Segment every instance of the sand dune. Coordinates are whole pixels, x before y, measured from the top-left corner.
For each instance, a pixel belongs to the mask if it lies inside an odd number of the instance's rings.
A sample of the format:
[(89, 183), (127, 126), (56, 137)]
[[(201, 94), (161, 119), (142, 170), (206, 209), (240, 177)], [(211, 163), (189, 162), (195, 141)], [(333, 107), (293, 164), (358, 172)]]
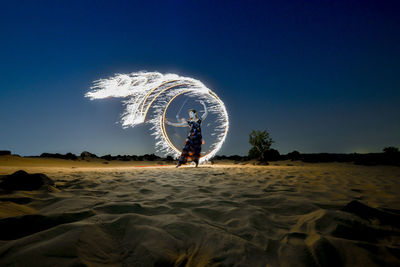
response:
[[(232, 266), (400, 266), (400, 168), (387, 166), (369, 167), (335, 163), (325, 164), (308, 164), (296, 162), (280, 162), (267, 166), (237, 165), (227, 162), (195, 168), (187, 167), (176, 169), (172, 166), (136, 167), (130, 162), (104, 164), (100, 162), (77, 162), (62, 160), (28, 159), (17, 159), (5, 155), (0, 161), (0, 174), (9, 174), (20, 169), (30, 172), (43, 172), (55, 181), (56, 190), (13, 191), (0, 193), (0, 266)], [(156, 162), (150, 163), (139, 162), (135, 166), (160, 165)]]

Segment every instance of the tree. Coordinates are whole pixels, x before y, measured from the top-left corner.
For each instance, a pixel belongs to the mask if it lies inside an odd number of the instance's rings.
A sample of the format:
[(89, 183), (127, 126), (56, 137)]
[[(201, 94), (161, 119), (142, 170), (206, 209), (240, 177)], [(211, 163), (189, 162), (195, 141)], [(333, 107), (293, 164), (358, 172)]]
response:
[(249, 143), (253, 146), (249, 151), (249, 158), (256, 158), (260, 160), (260, 161), (264, 161), (266, 152), (269, 150), (273, 142), (274, 142), (267, 131), (266, 130), (262, 131), (257, 130), (253, 130), (249, 135)]
[(393, 147), (392, 146), (388, 147), (385, 147), (383, 150), (385, 154), (390, 155), (391, 155), (399, 153), (399, 149), (397, 147)]

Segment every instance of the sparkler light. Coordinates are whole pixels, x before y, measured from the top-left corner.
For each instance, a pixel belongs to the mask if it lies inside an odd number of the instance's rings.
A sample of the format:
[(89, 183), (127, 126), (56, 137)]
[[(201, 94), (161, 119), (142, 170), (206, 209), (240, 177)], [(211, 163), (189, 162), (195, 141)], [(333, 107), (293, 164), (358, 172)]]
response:
[(136, 72), (128, 74), (118, 74), (107, 79), (102, 79), (94, 81), (90, 91), (84, 95), (92, 100), (111, 97), (126, 98), (123, 102), (126, 108), (121, 117), (122, 128), (133, 127), (142, 123), (148, 123), (151, 125), (150, 129), (156, 141), (155, 145), (156, 150), (166, 155), (170, 155), (177, 159), (180, 156), (181, 152), (171, 141), (166, 131), (165, 118), (168, 108), (175, 98), (184, 94), (204, 101), (207, 106), (208, 112), (216, 115), (216, 126), (213, 134), (217, 140), (210, 145), (210, 152), (200, 157), (200, 163), (208, 160), (216, 154), (225, 140), (229, 126), (229, 118), (224, 104), (220, 98), (211, 90), (198, 80), (188, 77), (184, 77), (173, 74), (163, 74), (156, 72)]

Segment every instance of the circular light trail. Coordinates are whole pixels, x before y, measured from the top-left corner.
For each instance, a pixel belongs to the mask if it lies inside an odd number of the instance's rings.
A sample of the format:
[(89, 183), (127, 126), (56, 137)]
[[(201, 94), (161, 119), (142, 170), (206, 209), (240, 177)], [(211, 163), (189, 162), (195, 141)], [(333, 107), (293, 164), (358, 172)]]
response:
[(181, 152), (171, 141), (166, 131), (165, 121), (168, 108), (175, 98), (183, 94), (205, 101), (209, 114), (215, 114), (217, 126), (213, 130), (213, 134), (216, 138), (215, 142), (211, 143), (210, 150), (207, 154), (201, 156), (200, 163), (208, 160), (216, 154), (225, 140), (229, 127), (229, 120), (227, 111), (223, 102), (215, 93), (198, 80), (192, 78), (179, 76), (175, 74), (163, 74), (156, 72), (137, 72), (128, 74), (117, 74), (110, 78), (94, 81), (90, 91), (85, 96), (92, 100), (113, 97), (124, 98), (125, 111), (122, 115), (121, 122), (123, 128), (132, 127), (144, 123), (149, 123), (151, 134), (156, 138), (156, 150), (166, 155), (170, 155), (176, 158), (180, 156)]

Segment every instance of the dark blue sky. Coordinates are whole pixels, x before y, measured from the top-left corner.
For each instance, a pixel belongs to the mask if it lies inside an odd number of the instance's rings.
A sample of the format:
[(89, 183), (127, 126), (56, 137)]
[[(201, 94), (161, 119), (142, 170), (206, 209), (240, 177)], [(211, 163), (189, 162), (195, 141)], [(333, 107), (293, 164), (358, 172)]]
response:
[(231, 126), (227, 140), (219, 154), (248, 154), (248, 134), (253, 129), (267, 129), (276, 142), (273, 147), (284, 153), (296, 150), (303, 152), (376, 152), (389, 145), (400, 146), (400, 1), (345, 1), (89, 1), (1, 1), (0, 6), (1, 56), (0, 75), (0, 149), (7, 149), (22, 155), (36, 155), (44, 152), (77, 153), (86, 150), (99, 154), (141, 154), (154, 152), (154, 141), (145, 125), (124, 130), (116, 123), (123, 109), (119, 99), (90, 101), (84, 97), (93, 80), (117, 74), (143, 70), (175, 73), (199, 79), (218, 94), (224, 101), (230, 114)]

